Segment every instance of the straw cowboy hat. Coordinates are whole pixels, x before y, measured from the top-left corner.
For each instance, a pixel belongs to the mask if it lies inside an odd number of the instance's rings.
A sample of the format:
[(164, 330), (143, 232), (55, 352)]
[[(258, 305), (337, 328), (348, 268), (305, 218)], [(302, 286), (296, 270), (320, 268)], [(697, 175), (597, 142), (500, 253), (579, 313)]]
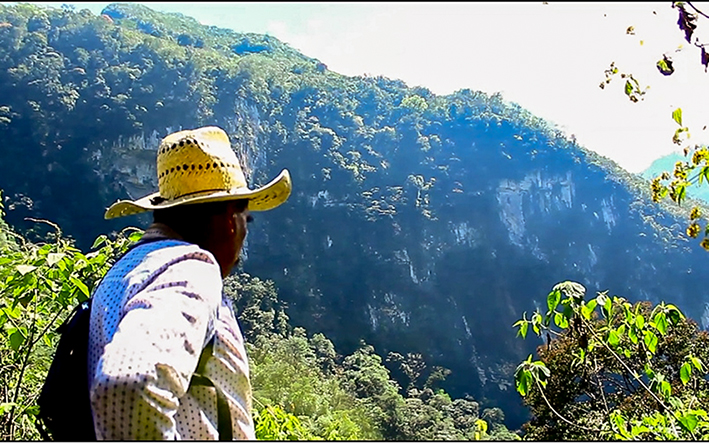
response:
[(285, 168), (279, 175), (266, 185), (254, 190), (248, 188), (239, 161), (231, 147), (227, 134), (220, 128), (211, 126), (192, 130), (185, 130), (171, 134), (163, 139), (158, 149), (157, 158), (158, 192), (154, 193), (133, 201), (125, 200), (114, 203), (105, 213), (105, 219), (120, 217), (157, 209), (168, 208), (180, 205), (242, 199), (249, 199), (249, 211), (263, 211), (273, 209), (286, 201), (291, 192), (292, 186), (289, 173)]

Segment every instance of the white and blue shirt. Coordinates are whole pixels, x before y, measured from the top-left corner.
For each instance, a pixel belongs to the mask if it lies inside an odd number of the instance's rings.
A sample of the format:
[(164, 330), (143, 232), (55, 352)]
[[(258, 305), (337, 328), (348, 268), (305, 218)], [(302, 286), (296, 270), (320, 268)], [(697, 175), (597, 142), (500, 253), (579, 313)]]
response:
[(251, 416), (251, 391), (248, 362), (242, 335), (230, 304), (222, 295), (222, 279), (219, 265), (211, 253), (193, 244), (172, 238), (139, 245), (130, 251), (110, 269), (92, 297), (88, 362), (91, 403), (96, 434), (99, 440), (218, 440), (216, 394), (213, 387), (189, 386), (191, 377), (197, 366), (202, 350), (214, 335), (214, 347), (203, 372), (226, 397), (231, 413), (234, 439), (255, 439), (253, 420)]

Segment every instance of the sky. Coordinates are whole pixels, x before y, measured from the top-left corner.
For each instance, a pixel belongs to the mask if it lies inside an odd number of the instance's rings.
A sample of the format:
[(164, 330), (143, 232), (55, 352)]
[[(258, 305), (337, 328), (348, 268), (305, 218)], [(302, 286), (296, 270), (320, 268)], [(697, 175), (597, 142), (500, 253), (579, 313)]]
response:
[[(709, 73), (704, 72), (698, 48), (688, 44), (677, 25), (678, 11), (668, 2), (376, 2), (299, 3), (295, 2), (141, 2), (154, 10), (180, 12), (205, 24), (274, 36), (303, 53), (326, 64), (331, 71), (350, 76), (367, 74), (403, 80), (409, 87), (422, 86), (441, 96), (466, 88), (490, 93), (500, 92), (505, 100), (514, 102), (576, 138), (579, 144), (611, 159), (630, 172), (642, 172), (653, 160), (680, 149), (671, 139), (678, 126), (672, 118), (673, 110), (682, 108), (683, 122), (690, 130), (690, 144), (709, 143), (709, 102)], [(621, 72), (632, 73), (643, 88), (650, 86), (641, 102), (632, 103), (623, 92), (625, 81), (617, 76), (603, 89), (599, 88), (612, 61)], [(665, 54), (672, 58), (676, 72), (670, 76), (662, 76), (654, 65)], [(709, 18), (701, 17), (695, 35), (709, 44)], [(77, 9), (87, 8), (97, 14), (110, 2), (74, 2)], [(692, 3), (709, 14), (709, 1)], [(63, 2), (33, 2), (59, 8)]]

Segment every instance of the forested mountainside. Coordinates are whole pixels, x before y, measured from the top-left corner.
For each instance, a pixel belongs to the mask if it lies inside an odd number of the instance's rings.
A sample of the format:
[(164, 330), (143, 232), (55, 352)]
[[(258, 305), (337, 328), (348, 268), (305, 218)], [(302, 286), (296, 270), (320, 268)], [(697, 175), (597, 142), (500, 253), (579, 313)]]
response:
[(671, 301), (705, 327), (709, 321), (703, 278), (708, 268), (705, 251), (683, 237), (684, 211), (651, 203), (648, 181), (625, 172), (610, 160), (582, 148), (542, 120), (500, 96), (466, 89), (444, 97), (385, 77), (345, 77), (270, 36), (240, 33), (201, 25), (187, 16), (159, 13), (140, 5), (110, 4), (99, 17), (86, 10), (46, 10), (23, 4), (0, 7), (0, 187), (6, 194), (7, 221), (33, 238), (38, 227), (25, 217), (51, 219), (86, 249), (98, 234), (118, 230), (127, 225), (147, 226), (149, 215), (105, 222), (103, 210), (118, 198), (137, 198), (157, 189), (155, 158), (158, 141), (173, 130), (216, 124), (228, 132), (253, 184), (263, 184), (285, 167), (291, 171), (294, 188), (289, 202), (271, 213), (257, 214), (244, 253), (244, 271), (275, 282), (293, 324), (330, 338), (339, 352), (352, 353), (363, 339), (381, 353), (420, 353), (430, 369), (440, 365), (452, 371), (441, 385), (454, 397), (472, 396), (478, 401), (505, 409), (510, 427), (518, 427), (527, 416), (513, 387), (512, 375), (517, 364), (533, 351), (535, 343), (515, 340), (514, 320), (544, 303), (549, 289), (562, 279), (582, 282), (591, 294), (606, 289), (632, 300)]

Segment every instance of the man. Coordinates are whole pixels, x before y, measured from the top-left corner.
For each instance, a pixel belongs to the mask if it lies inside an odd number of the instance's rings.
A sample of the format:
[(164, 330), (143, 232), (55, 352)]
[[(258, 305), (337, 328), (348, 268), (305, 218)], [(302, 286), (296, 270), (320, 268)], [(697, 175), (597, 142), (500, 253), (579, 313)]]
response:
[[(272, 209), (284, 202), (291, 193), (290, 175), (286, 169), (268, 184), (256, 190), (248, 188), (238, 160), (224, 131), (214, 126), (174, 133), (162, 140), (157, 153), (158, 192), (134, 201), (118, 201), (105, 214), (106, 219), (153, 210), (154, 221), (138, 244), (111, 268), (92, 297), (88, 362), (92, 411), (97, 439), (128, 440), (218, 439), (225, 409), (231, 422), (229, 429), (234, 438), (255, 439), (251, 410), (251, 392), (248, 363), (241, 333), (230, 304), (222, 295), (222, 281), (236, 264), (246, 235), (250, 212)], [(211, 380), (213, 387), (189, 383), (196, 371)]]

